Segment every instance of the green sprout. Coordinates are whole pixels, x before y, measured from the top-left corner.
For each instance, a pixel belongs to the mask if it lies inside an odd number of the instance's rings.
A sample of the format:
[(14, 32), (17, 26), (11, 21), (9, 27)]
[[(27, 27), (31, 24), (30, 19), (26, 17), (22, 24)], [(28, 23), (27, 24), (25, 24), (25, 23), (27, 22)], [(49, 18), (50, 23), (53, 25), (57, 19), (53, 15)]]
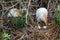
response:
[(10, 19), (10, 23), (21, 28), (23, 28), (25, 24), (25, 17), (20, 17), (22, 18), (18, 17), (15, 17)]
[(4, 32), (0, 32), (0, 39), (3, 40), (10, 40), (10, 35), (8, 33)]
[(55, 12), (53, 16), (51, 17), (55, 20), (56, 24), (60, 25), (60, 5), (57, 5), (55, 9)]

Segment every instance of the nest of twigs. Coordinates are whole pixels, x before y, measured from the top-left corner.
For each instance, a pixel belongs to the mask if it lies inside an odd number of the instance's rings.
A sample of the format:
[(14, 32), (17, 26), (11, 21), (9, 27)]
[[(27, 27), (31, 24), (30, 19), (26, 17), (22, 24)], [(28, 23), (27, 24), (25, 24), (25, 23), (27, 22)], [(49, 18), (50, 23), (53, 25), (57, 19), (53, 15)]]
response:
[[(0, 25), (2, 30), (10, 34), (11, 36), (11, 40), (55, 40), (58, 34), (58, 30), (57, 32), (58, 28), (58, 27), (51, 18), (53, 11), (54, 13), (54, 9), (55, 7), (57, 2), (60, 2), (60, 1), (56, 0), (24, 0), (26, 1), (22, 0), (17, 1), (19, 0), (10, 0), (12, 1), (2, 0), (4, 1), (1, 0), (0, 3), (1, 3), (0, 6), (0, 17), (1, 15), (0, 20), (0, 24), (2, 25)], [(8, 24), (7, 20), (8, 20), (7, 16), (6, 16), (9, 11), (11, 8), (18, 8), (20, 11), (23, 7), (24, 8), (29, 9), (25, 12), (27, 12), (27, 14), (29, 14), (29, 17), (27, 21), (29, 23), (25, 25), (27, 27), (25, 27), (21, 29), (22, 28), (11, 27), (6, 24)], [(45, 29), (38, 30), (35, 18), (37, 18), (35, 16), (35, 12), (37, 8), (39, 8), (40, 7), (46, 7), (49, 11), (48, 22), (52, 24), (50, 25), (49, 25), (48, 29), (45, 30)], [(28, 6), (27, 7), (27, 5), (28, 5)], [(26, 9), (24, 9), (24, 10), (25, 10)], [(43, 23), (42, 22), (42, 24), (43, 24)]]

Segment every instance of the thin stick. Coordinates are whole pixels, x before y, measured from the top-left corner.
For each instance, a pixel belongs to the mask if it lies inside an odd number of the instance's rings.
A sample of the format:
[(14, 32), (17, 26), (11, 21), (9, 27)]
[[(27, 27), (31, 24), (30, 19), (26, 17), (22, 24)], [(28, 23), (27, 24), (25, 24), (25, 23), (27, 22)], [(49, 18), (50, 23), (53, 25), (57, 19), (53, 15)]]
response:
[(50, 5), (49, 5), (51, 1), (52, 0), (49, 0), (47, 7), (48, 10), (49, 8)]
[(29, 0), (27, 12), (26, 17), (26, 23), (28, 23), (27, 20), (28, 12), (31, 1), (32, 0)]
[(16, 4), (8, 8), (7, 9), (5, 13), (7, 13), (7, 11), (11, 8), (12, 8), (18, 4), (19, 2), (16, 3)]
[(17, 40), (22, 40), (23, 39), (25, 34), (23, 35), (22, 35), (20, 39)]
[(24, 34), (17, 40), (21, 40), (25, 38), (23, 37), (27, 37), (29, 36), (25, 34), (27, 33)]

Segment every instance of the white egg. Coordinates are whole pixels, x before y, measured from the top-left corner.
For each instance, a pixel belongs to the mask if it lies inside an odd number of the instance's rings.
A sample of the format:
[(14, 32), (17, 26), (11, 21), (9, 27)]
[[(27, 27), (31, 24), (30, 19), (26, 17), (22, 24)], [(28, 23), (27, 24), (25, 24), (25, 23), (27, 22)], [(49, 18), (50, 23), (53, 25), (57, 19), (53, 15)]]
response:
[(41, 26), (38, 26), (38, 29), (41, 29)]
[(43, 26), (44, 29), (47, 29), (47, 26)]

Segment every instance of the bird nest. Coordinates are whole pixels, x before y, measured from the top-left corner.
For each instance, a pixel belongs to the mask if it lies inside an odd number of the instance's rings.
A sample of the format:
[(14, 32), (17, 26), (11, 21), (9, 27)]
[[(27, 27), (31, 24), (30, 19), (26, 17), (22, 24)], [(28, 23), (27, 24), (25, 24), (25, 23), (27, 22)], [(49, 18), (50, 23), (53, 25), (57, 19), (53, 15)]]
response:
[[(10, 33), (12, 36), (11, 40), (17, 40), (18, 39), (18, 40), (22, 40), (23, 39), (24, 40), (25, 39), (25, 40), (55, 40), (58, 34), (57, 29), (58, 30), (58, 27), (55, 24), (54, 22), (52, 22), (52, 20), (50, 19), (51, 18), (52, 14), (54, 12), (54, 8), (56, 4), (56, 0), (54, 1), (53, 0), (0, 0), (0, 24), (1, 24), (0, 26), (3, 25), (3, 29)], [(27, 21), (28, 21), (28, 24), (26, 26), (28, 27), (24, 28), (20, 30), (20, 29), (16, 29), (16, 28), (10, 28), (10, 27), (6, 27), (4, 26), (4, 23), (7, 23), (5, 21), (7, 21), (7, 18), (6, 15), (8, 13), (8, 11), (13, 8), (18, 8), (20, 10), (23, 6), (24, 8), (28, 9), (28, 12), (31, 13), (34, 16), (31, 18), (31, 16), (29, 16), (30, 18), (29, 17)], [(52, 24), (48, 26), (48, 29), (41, 29), (41, 30), (38, 30), (36, 22), (34, 21), (35, 19), (33, 17), (34, 17), (36, 9), (40, 7), (46, 7), (49, 10), (49, 17), (48, 20)], [(30, 4), (29, 3), (30, 3)], [(29, 14), (30, 15), (30, 14)], [(33, 18), (33, 19), (32, 19)], [(29, 21), (30, 20), (30, 21)]]

